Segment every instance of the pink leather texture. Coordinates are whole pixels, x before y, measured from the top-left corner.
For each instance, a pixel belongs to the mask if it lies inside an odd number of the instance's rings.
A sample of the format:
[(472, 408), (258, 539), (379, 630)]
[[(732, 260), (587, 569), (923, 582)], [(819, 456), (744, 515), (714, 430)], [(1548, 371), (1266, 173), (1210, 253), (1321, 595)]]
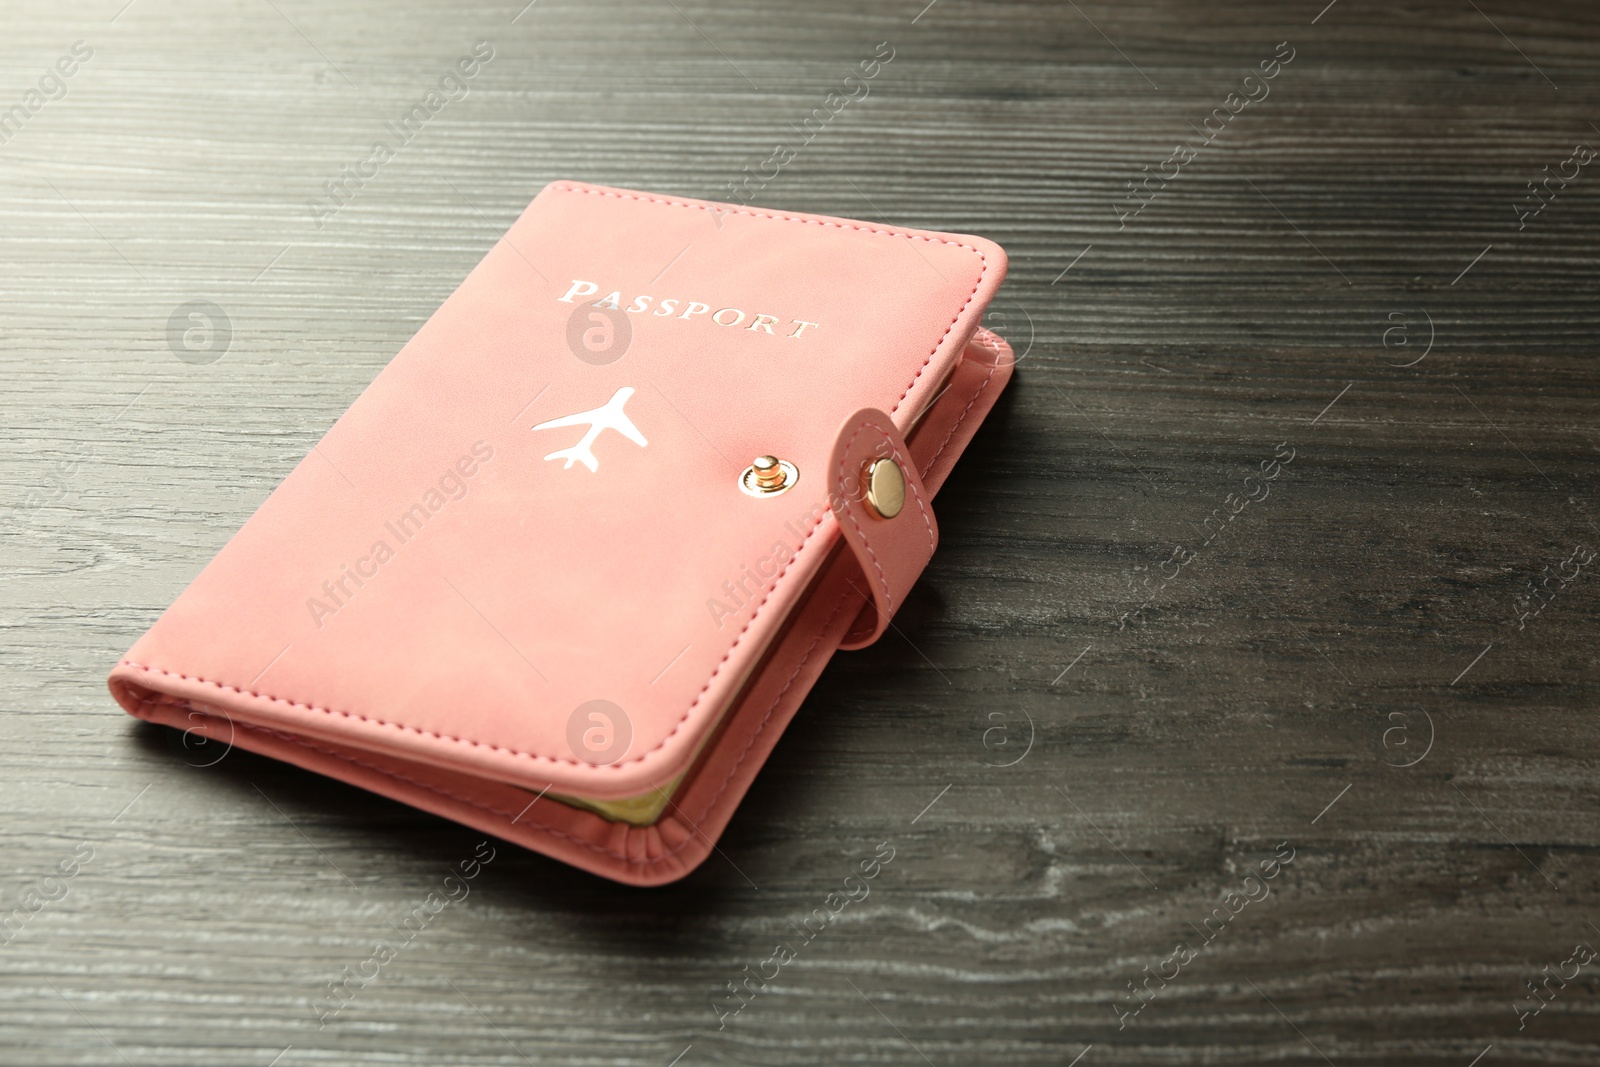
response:
[[(618, 880), (651, 885), (681, 877), (704, 857), (799, 702), (860, 614), (879, 633), (937, 542), (929, 501), (1010, 375), (1010, 349), (977, 325), (1005, 270), (1004, 252), (986, 240), (559, 182), (547, 187), (465, 281), (111, 673), (111, 691), (129, 712), (293, 762), (477, 827)], [(868, 607), (867, 582), (828, 499), (840, 425), (866, 407), (882, 415), (863, 435), (910, 458), (906, 509), (862, 542), (886, 561), (887, 612)], [(626, 799), (687, 774), (663, 817), (647, 828), (611, 821), (543, 794)], [(739, 491), (740, 472), (764, 453), (793, 462), (801, 477), (787, 492), (763, 499)], [(626, 344), (598, 359), (574, 342), (611, 296)], [(621, 715), (602, 752), (575, 741), (583, 710), (598, 701)], [(907, 446), (899, 434), (938, 395)]]

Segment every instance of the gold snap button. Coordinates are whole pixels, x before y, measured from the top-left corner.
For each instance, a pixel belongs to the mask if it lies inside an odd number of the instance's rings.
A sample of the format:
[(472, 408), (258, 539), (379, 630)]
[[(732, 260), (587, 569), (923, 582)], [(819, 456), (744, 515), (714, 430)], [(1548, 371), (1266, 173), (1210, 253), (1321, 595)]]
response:
[(756, 458), (751, 466), (753, 471), (756, 484), (763, 489), (775, 489), (783, 485), (786, 479), (786, 474), (777, 458), (769, 455)]
[(898, 465), (891, 459), (883, 458), (871, 462), (867, 467), (865, 473), (866, 500), (871, 510), (883, 519), (892, 519), (900, 513), (904, 505), (906, 488), (904, 474)]
[(770, 455), (757, 457), (740, 475), (739, 486), (746, 494), (759, 497), (773, 495), (787, 491), (799, 480), (799, 470), (790, 462)]

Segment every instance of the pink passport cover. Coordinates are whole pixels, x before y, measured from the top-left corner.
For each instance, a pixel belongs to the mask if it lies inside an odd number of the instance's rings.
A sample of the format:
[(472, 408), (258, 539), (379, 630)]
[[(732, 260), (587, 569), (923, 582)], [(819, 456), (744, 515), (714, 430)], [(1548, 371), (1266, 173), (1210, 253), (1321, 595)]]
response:
[[(306, 766), (505, 837), (617, 880), (650, 885), (681, 877), (705, 857), (771, 747), (834, 649), (876, 636), (937, 541), (929, 500), (1011, 374), (1011, 350), (977, 324), (1005, 271), (1004, 251), (986, 240), (559, 182), (547, 186), (462, 284), (114, 669), (110, 689), (128, 712)], [(874, 525), (841, 493), (859, 456), (839, 457), (854, 424), (859, 450), (899, 451), (917, 478), (900, 518)], [(617, 823), (543, 794), (627, 799), (687, 776), (654, 826)], [(737, 488), (744, 466), (765, 453), (793, 462), (800, 478), (786, 493), (760, 499)], [(611, 708), (608, 732), (585, 735), (591, 707)], [(598, 324), (614, 347), (593, 352), (583, 334)]]

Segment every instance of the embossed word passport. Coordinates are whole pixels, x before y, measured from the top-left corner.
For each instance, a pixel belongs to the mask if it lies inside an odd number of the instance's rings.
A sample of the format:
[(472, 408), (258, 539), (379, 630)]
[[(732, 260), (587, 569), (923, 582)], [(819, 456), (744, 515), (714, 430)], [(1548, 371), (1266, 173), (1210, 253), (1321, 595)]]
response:
[(129, 713), (336, 777), (626, 883), (659, 884), (684, 876), (706, 857), (758, 770), (831, 655), (878, 639), (938, 543), (932, 499), (1012, 373), (1012, 350), (979, 322), (1006, 271), (1003, 250), (979, 238), (560, 182), (546, 187), (495, 247), (112, 671), (110, 690)]

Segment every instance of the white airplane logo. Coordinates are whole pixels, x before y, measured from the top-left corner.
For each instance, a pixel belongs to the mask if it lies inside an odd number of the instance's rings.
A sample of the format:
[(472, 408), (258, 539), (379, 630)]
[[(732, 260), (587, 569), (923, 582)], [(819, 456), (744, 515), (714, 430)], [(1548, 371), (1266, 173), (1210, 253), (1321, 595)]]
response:
[(534, 431), (581, 425), (586, 425), (590, 428), (574, 446), (545, 455), (544, 460), (565, 459), (563, 469), (570, 469), (575, 462), (581, 462), (592, 472), (597, 471), (598, 461), (591, 449), (592, 444), (605, 429), (614, 429), (641, 447), (647, 446), (648, 442), (624, 411), (624, 406), (636, 390), (626, 386), (618, 389), (606, 404), (598, 408), (547, 421), (533, 427)]

